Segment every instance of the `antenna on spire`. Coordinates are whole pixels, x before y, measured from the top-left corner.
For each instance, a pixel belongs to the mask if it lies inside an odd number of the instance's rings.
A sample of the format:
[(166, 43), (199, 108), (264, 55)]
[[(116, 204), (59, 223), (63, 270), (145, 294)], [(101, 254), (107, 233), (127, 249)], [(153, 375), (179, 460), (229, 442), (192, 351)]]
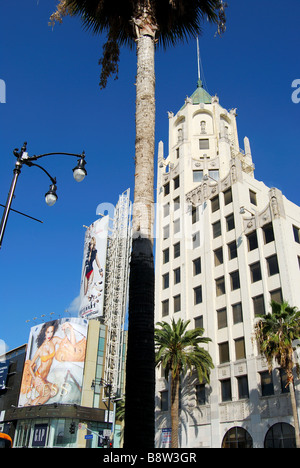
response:
[(196, 39), (197, 41), (197, 56), (198, 72), (198, 79), (200, 82), (201, 77), (200, 76), (200, 55), (199, 46), (199, 42), (198, 35)]

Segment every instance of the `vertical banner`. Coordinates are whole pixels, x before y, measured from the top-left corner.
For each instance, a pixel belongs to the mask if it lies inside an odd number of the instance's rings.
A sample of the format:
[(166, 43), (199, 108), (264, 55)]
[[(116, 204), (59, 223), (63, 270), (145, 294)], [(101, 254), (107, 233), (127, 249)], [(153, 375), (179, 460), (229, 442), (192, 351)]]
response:
[(7, 379), (9, 366), (10, 362), (8, 361), (1, 362), (0, 360), (0, 390), (4, 390), (6, 387), (6, 381)]
[(106, 216), (94, 222), (86, 231), (84, 246), (84, 253), (80, 293), (80, 300), (79, 315), (80, 317), (89, 319), (101, 316), (103, 315), (104, 289), (105, 283), (105, 271), (107, 248), (109, 216)]
[(27, 349), (26, 360), (24, 366), (19, 401), (19, 406), (33, 406), (56, 403), (67, 404), (80, 404), (82, 387), (88, 325), (88, 321), (78, 318), (65, 318), (41, 324), (31, 328)]

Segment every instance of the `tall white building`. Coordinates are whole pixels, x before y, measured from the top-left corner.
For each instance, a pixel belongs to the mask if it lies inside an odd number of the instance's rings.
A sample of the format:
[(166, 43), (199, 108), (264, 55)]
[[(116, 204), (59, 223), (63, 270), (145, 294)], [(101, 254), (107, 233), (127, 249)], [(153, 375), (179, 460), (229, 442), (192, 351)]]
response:
[[(249, 139), (244, 137), (244, 150), (240, 149), (235, 109), (228, 111), (221, 106), (217, 96), (211, 97), (199, 82), (196, 90), (176, 114), (169, 113), (169, 153), (164, 157), (163, 143), (159, 144), (157, 194), (156, 271), (156, 321), (167, 321), (180, 318), (191, 321), (190, 327), (204, 327), (204, 335), (213, 341), (207, 346), (215, 366), (211, 374), (210, 384), (200, 384), (196, 377), (186, 377), (181, 383), (180, 436), (181, 447), (226, 447), (247, 446), (260, 447), (292, 444), (293, 422), (289, 393), (285, 387), (284, 377), (277, 368), (269, 375), (265, 361), (258, 352), (254, 337), (255, 315), (270, 311), (270, 299), (286, 300), (293, 306), (300, 306), (300, 208), (285, 198), (281, 191), (255, 179)], [(168, 447), (170, 430), (170, 388), (159, 368), (157, 374), (156, 421), (156, 443), (158, 447)], [(300, 381), (295, 377), (297, 400), (300, 404)]]

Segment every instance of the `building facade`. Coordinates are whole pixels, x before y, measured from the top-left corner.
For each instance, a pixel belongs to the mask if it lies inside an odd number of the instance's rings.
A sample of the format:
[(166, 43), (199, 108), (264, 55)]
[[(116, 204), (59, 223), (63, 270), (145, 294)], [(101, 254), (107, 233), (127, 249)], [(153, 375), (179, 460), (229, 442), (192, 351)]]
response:
[[(221, 106), (217, 96), (210, 96), (199, 81), (196, 91), (188, 98), (177, 114), (169, 113), (169, 152), (165, 157), (163, 143), (159, 143), (157, 193), (156, 271), (156, 322), (180, 318), (191, 321), (189, 327), (203, 327), (205, 335), (213, 341), (207, 346), (214, 363), (210, 384), (200, 383), (195, 376), (188, 376), (181, 382), (180, 447), (198, 447), (247, 446), (260, 447), (293, 444), (294, 433), (291, 404), (283, 376), (276, 367), (270, 376), (265, 360), (259, 353), (254, 338), (254, 327), (256, 316), (270, 311), (270, 300), (287, 300), (290, 305), (300, 307), (300, 208), (285, 197), (280, 190), (268, 187), (262, 182), (255, 179), (249, 139), (244, 137), (244, 150), (240, 149), (235, 109), (228, 111)], [(156, 442), (158, 447), (167, 447), (170, 441), (170, 390), (162, 371), (157, 369)], [(299, 404), (299, 379), (295, 376), (296, 397)]]
[[(83, 306), (79, 310), (79, 318), (67, 317), (35, 325), (31, 329), (28, 344), (0, 356), (0, 431), (12, 436), (14, 448), (85, 448), (120, 447), (122, 436), (122, 423), (115, 420), (116, 402), (124, 397), (124, 380), (127, 333), (124, 328), (127, 299), (127, 293), (131, 239), (131, 208), (128, 190), (121, 195), (114, 211), (113, 219), (103, 217), (87, 227), (81, 285), (84, 297)], [(108, 221), (112, 221), (111, 228)]]

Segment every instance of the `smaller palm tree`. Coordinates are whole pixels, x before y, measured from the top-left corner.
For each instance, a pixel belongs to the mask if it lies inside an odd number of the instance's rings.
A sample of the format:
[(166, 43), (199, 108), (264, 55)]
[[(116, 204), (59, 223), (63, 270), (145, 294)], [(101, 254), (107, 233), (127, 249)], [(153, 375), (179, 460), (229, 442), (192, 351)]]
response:
[(120, 399), (122, 400), (117, 401), (116, 408), (116, 420), (123, 422), (125, 418), (125, 398)]
[(210, 371), (214, 366), (210, 354), (199, 345), (211, 342), (210, 338), (202, 337), (204, 330), (201, 328), (187, 330), (190, 321), (184, 321), (180, 319), (176, 322), (173, 318), (171, 325), (166, 322), (160, 322), (156, 324), (159, 328), (155, 328), (156, 357), (156, 366), (161, 364), (165, 372), (165, 376), (167, 380), (171, 375), (171, 427), (172, 431), (171, 448), (178, 448), (179, 408), (179, 397), (180, 377), (188, 371), (196, 370), (200, 383), (205, 380), (209, 383)]
[(294, 361), (294, 341), (300, 339), (300, 312), (296, 307), (292, 307), (285, 301), (279, 303), (271, 300), (271, 306), (272, 312), (265, 315), (259, 315), (260, 319), (255, 326), (255, 335), (261, 352), (265, 357), (267, 361), (270, 373), (272, 372), (274, 360), (286, 374), (290, 392), (295, 429), (296, 441), (297, 448), (300, 448), (299, 423), (296, 402), (294, 387), (294, 377), (293, 373), (295, 366), (298, 372), (298, 365)]

